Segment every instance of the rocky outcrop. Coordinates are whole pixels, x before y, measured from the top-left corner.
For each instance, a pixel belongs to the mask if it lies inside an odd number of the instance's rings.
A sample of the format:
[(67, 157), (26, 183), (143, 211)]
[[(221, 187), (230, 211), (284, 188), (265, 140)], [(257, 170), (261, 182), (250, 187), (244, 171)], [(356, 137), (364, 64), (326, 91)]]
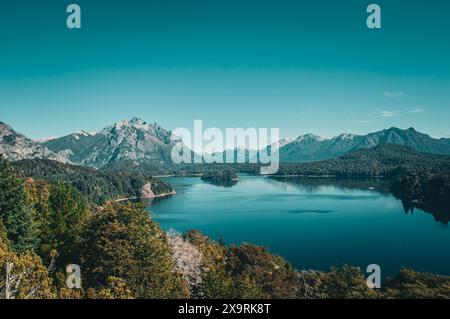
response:
[(13, 130), (11, 126), (7, 125), (6, 123), (0, 122), (0, 154), (7, 159), (14, 161), (26, 159), (48, 159), (66, 163), (72, 163), (66, 157), (55, 153), (40, 144)]

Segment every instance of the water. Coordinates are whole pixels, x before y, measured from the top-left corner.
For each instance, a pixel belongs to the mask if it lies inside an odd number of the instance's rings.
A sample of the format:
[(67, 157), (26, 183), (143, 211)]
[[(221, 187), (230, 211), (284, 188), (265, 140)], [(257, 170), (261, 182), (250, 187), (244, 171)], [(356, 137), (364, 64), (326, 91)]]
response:
[(227, 244), (247, 242), (268, 247), (271, 252), (283, 256), (297, 268), (325, 270), (332, 266), (347, 264), (363, 267), (374, 263), (380, 265), (384, 276), (396, 275), (401, 267), (409, 267), (415, 270), (450, 275), (450, 226), (436, 222), (431, 214), (418, 210), (411, 214), (406, 214), (400, 201), (389, 194), (381, 181), (376, 181), (291, 178), (275, 179), (264, 177), (242, 176), (238, 184), (227, 188), (206, 183), (197, 178), (169, 178), (165, 179), (177, 190), (177, 195), (170, 198), (157, 200), (151, 204), (152, 216), (166, 230), (173, 229), (179, 232), (196, 229), (216, 240), (222, 235)]

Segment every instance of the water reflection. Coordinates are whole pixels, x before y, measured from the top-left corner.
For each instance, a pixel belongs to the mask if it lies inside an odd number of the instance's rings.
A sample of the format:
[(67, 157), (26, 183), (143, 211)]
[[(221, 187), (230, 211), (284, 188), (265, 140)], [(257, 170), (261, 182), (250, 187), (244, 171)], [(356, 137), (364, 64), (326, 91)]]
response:
[(447, 274), (450, 268), (450, 254), (444, 254), (450, 242), (450, 229), (444, 225), (445, 219), (435, 216), (440, 223), (433, 222), (433, 217), (422, 210), (411, 215), (411, 206), (404, 205), (389, 192), (389, 184), (382, 179), (294, 178), (275, 178), (256, 176), (241, 176), (239, 182), (230, 188), (213, 185), (196, 178), (169, 178), (163, 179), (174, 187), (178, 194), (167, 199), (154, 199), (151, 204), (152, 217), (165, 230), (175, 229), (180, 234), (192, 229), (198, 229), (216, 241), (222, 235), (228, 243), (237, 244), (247, 242), (268, 247), (271, 251), (284, 257), (296, 267), (325, 270), (334, 265), (349, 264), (365, 267), (372, 262), (381, 265), (385, 275), (396, 274), (401, 267), (409, 267), (424, 271)]
[(402, 200), (403, 207), (406, 214), (413, 214), (415, 210), (422, 211), (431, 214), (436, 222), (439, 222), (445, 225), (448, 225), (450, 221), (450, 209), (448, 206), (440, 205), (435, 205), (438, 207), (431, 207), (417, 203), (412, 202), (404, 200)]
[[(343, 191), (348, 190), (363, 190), (373, 191), (380, 194), (387, 195), (391, 194), (390, 189), (390, 182), (382, 178), (335, 178), (307, 177), (271, 177), (269, 181), (281, 188), (287, 190), (291, 187), (296, 187), (304, 192), (313, 194), (318, 192), (323, 186), (333, 186)], [(416, 210), (425, 212), (431, 214), (434, 218), (435, 221), (446, 225), (450, 222), (450, 206), (444, 203), (438, 203), (434, 206), (430, 205), (424, 205), (419, 203), (402, 200), (403, 207), (405, 214), (412, 214)], [(339, 195), (341, 196), (334, 198), (340, 200), (346, 200), (345, 196)], [(348, 199), (355, 199), (354, 198), (346, 198)]]
[(389, 194), (389, 183), (381, 178), (338, 178), (332, 177), (328, 178), (316, 177), (270, 177), (269, 181), (276, 185), (285, 189), (288, 185), (300, 188), (303, 191), (309, 193), (315, 193), (324, 186), (332, 186), (344, 191), (347, 190), (365, 190), (374, 191), (383, 194)]

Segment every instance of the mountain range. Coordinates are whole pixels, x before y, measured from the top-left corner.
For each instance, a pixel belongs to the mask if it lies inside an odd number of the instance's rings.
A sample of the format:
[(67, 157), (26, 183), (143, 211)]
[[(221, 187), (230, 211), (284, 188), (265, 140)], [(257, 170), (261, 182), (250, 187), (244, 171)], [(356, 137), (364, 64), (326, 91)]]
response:
[[(34, 158), (46, 158), (66, 163), (70, 163), (97, 168), (101, 168), (112, 164), (127, 161), (157, 165), (172, 165), (171, 152), (175, 142), (171, 140), (171, 131), (165, 129), (155, 123), (148, 123), (136, 117), (132, 119), (120, 121), (96, 133), (81, 131), (62, 137), (39, 142), (34, 141), (15, 131), (7, 124), (0, 122), (0, 151), (7, 159), (16, 160)], [(312, 134), (302, 135), (295, 139), (284, 139), (279, 142), (280, 162), (311, 162), (335, 158), (356, 150), (372, 148), (381, 144), (395, 144), (409, 147), (420, 152), (433, 154), (450, 155), (450, 139), (435, 139), (412, 128), (404, 130), (392, 127), (384, 130), (364, 135), (344, 134), (331, 138), (325, 138)], [(226, 150), (224, 154), (231, 152), (246, 152), (248, 157), (253, 157), (256, 151), (242, 149)]]
[(335, 158), (355, 150), (371, 148), (381, 144), (395, 144), (409, 147), (423, 153), (446, 155), (450, 155), (450, 139), (440, 138), (442, 139), (435, 139), (426, 134), (418, 132), (413, 128), (404, 130), (393, 127), (391, 128), (365, 135), (343, 134), (329, 139), (325, 139), (313, 134), (302, 135), (293, 141), (285, 145), (280, 148), (280, 161), (285, 162), (307, 162)]

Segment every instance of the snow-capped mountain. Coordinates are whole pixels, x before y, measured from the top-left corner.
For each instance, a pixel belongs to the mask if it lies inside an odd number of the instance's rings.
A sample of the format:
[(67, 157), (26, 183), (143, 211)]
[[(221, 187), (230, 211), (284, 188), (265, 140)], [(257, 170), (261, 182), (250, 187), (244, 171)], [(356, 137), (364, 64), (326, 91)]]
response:
[(70, 161), (65, 157), (55, 153), (40, 144), (13, 130), (12, 127), (5, 123), (0, 122), (0, 153), (7, 159), (15, 161), (16, 160), (28, 159), (45, 158), (66, 163), (70, 163)]
[[(172, 164), (171, 153), (174, 144), (171, 140), (171, 132), (154, 123), (150, 124), (137, 117), (130, 120), (124, 120), (107, 127), (96, 133), (89, 133), (85, 131), (80, 131), (63, 137), (51, 139), (40, 144), (15, 131), (8, 125), (0, 122), (0, 151), (7, 159), (16, 160), (31, 158), (46, 158), (54, 160), (99, 168), (122, 161), (132, 161), (159, 165)], [(426, 153), (450, 155), (450, 139), (436, 139), (410, 128), (406, 130), (392, 128), (364, 135), (344, 134), (331, 138), (325, 138), (312, 134), (303, 135), (293, 140), (288, 138), (282, 139), (277, 143), (269, 147), (279, 147), (280, 158), (281, 162), (307, 162), (335, 158), (358, 149), (371, 148), (380, 144), (394, 144), (407, 146), (418, 151)], [(223, 152), (224, 158), (227, 154), (233, 157), (240, 153), (251, 159), (257, 158), (257, 150), (234, 149)]]
[(124, 160), (132, 160), (154, 164), (164, 164), (171, 163), (171, 158), (170, 156), (173, 144), (170, 139), (171, 137), (171, 132), (159, 126), (155, 123), (150, 124), (138, 118), (133, 118), (131, 121), (123, 120), (105, 128), (99, 132), (94, 134), (82, 131), (43, 143), (45, 147), (61, 155), (66, 157), (76, 164), (89, 166), (99, 168), (112, 163)]
[(311, 134), (301, 136), (292, 142), (280, 148), (280, 160), (286, 162), (301, 162), (314, 161), (335, 158), (351, 151), (375, 147), (380, 144), (394, 144), (407, 146), (421, 152), (428, 153), (450, 155), (450, 145), (448, 139), (435, 139), (425, 134), (418, 132), (413, 128), (403, 130), (396, 128), (392, 128), (364, 135), (344, 134), (331, 138), (327, 139)]

